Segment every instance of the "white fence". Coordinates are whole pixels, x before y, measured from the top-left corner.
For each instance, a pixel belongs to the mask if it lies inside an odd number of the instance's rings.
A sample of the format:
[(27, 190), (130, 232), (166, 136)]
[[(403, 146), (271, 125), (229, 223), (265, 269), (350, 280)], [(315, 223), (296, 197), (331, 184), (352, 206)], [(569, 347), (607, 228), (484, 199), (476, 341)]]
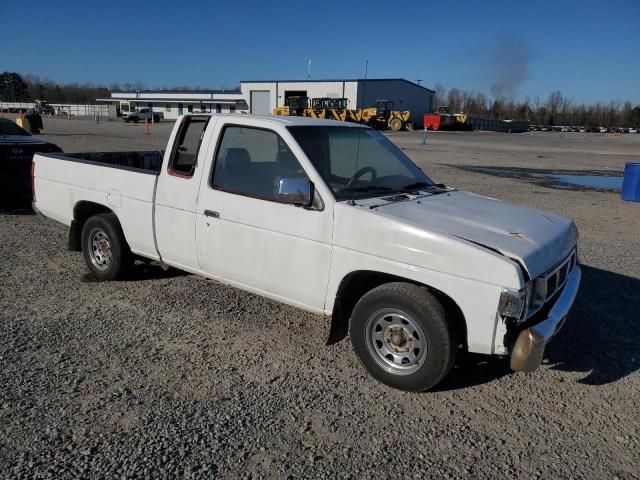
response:
[[(107, 116), (111, 114), (115, 117), (115, 108), (110, 109), (110, 105), (92, 105), (70, 104), (50, 104), (54, 109), (56, 114), (65, 115), (69, 114), (72, 116), (94, 116), (97, 114), (103, 116)], [(11, 112), (31, 109), (35, 107), (34, 102), (0, 102), (0, 109)]]

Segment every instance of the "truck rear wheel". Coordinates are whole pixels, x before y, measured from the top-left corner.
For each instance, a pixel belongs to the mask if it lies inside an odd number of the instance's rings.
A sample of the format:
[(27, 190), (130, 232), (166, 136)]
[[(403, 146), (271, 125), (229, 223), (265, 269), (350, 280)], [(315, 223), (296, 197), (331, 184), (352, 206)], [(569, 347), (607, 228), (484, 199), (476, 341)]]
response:
[(456, 333), (449, 324), (444, 307), (426, 288), (406, 283), (388, 283), (373, 289), (363, 296), (356, 305), (350, 320), (350, 335), (353, 348), (360, 361), (373, 377), (391, 387), (408, 391), (423, 391), (434, 387), (448, 374), (454, 364), (457, 350)]
[(105, 213), (93, 216), (86, 221), (83, 227), (81, 238), (83, 255), (87, 266), (96, 278), (103, 280), (113, 280), (126, 274), (133, 263), (133, 258), (125, 239), (115, 213)]

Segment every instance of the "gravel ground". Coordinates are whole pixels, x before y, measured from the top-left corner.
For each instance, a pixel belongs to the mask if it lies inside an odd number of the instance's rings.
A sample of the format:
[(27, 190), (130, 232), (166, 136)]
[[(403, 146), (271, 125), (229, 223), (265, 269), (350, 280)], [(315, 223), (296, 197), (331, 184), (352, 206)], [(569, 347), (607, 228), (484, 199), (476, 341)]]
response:
[[(460, 170), (464, 165), (621, 171), (625, 161), (638, 160), (640, 136), (604, 137), (537, 132), (535, 136), (480, 133), (433, 133), (424, 147), (419, 132), (390, 136), (437, 181), (506, 200), (574, 217), (581, 232), (580, 253), (584, 268), (583, 284), (568, 323), (548, 348), (544, 365), (534, 374), (511, 374), (505, 360), (474, 355), (463, 356), (452, 373), (436, 391), (419, 394), (396, 392), (372, 380), (358, 363), (347, 340), (331, 347), (324, 347), (322, 318), (192, 275), (141, 265), (132, 280), (97, 283), (86, 273), (81, 254), (66, 251), (65, 227), (24, 212), (0, 213), (0, 475), (6, 478), (273, 478), (301, 477), (312, 478), (640, 478), (639, 412), (640, 408), (640, 245), (639, 204), (622, 202), (616, 193), (552, 189), (520, 179)], [(151, 135), (144, 135), (140, 124), (45, 119), (46, 137), (69, 151), (163, 148), (171, 123), (153, 125)]]

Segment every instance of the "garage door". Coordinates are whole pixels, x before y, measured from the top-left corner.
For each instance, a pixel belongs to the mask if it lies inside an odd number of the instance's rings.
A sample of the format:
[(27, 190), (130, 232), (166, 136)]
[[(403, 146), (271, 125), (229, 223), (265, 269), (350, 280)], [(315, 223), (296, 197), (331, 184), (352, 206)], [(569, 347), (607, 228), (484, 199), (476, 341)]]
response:
[(270, 91), (261, 91), (253, 90), (250, 94), (250, 113), (256, 115), (267, 115), (271, 114), (270, 103)]

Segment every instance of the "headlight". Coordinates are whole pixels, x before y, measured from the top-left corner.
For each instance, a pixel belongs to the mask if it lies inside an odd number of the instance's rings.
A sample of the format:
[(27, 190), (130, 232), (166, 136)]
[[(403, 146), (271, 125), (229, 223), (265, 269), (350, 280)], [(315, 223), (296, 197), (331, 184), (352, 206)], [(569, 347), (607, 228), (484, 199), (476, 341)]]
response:
[(508, 289), (503, 289), (500, 299), (499, 310), (500, 315), (512, 318), (519, 319), (521, 318), (528, 302), (527, 293), (530, 289), (528, 284), (527, 288), (519, 291)]

